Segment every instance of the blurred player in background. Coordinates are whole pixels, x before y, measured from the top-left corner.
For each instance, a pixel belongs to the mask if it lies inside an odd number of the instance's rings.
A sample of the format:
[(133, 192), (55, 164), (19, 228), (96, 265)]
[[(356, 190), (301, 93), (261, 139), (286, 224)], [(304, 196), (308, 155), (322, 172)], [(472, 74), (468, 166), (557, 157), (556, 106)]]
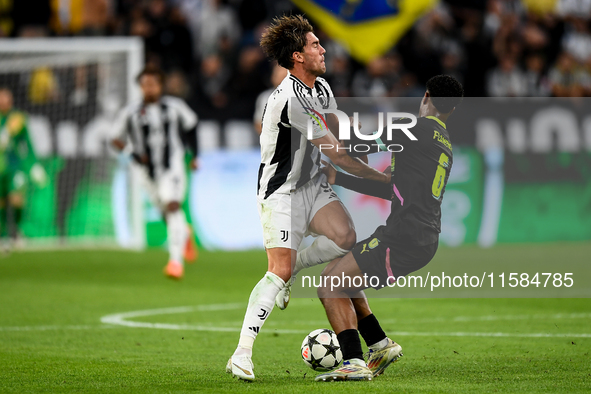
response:
[(139, 75), (137, 79), (142, 91), (143, 99), (141, 103), (132, 104), (124, 109), (116, 121), (112, 144), (118, 151), (124, 151), (129, 140), (131, 147), (131, 154), (135, 161), (141, 165), (145, 188), (154, 204), (161, 209), (167, 228), (169, 261), (164, 270), (165, 275), (174, 279), (181, 279), (184, 274), (184, 261), (194, 261), (197, 256), (196, 246), (182, 206), (186, 193), (187, 182), (185, 157), (186, 149), (192, 156), (190, 166), (192, 170), (196, 170), (198, 149), (196, 130), (198, 120), (197, 116), (184, 101), (178, 98), (163, 95), (164, 75), (158, 68), (147, 66)]
[[(452, 76), (438, 75), (427, 81), (427, 90), (421, 102), (417, 124), (410, 130), (418, 140), (410, 142), (403, 133), (393, 133), (390, 140), (383, 140), (384, 145), (397, 144), (404, 146), (403, 151), (392, 153), (391, 166), (385, 170), (391, 173), (391, 184), (385, 184), (340, 173), (330, 165), (324, 169), (330, 184), (336, 184), (355, 191), (391, 201), (391, 212), (384, 226), (380, 226), (370, 237), (357, 243), (350, 253), (331, 262), (323, 271), (323, 279), (331, 283), (330, 277), (349, 278), (333, 288), (319, 287), (318, 294), (323, 304), (332, 327), (337, 335), (343, 356), (343, 366), (336, 370), (316, 377), (315, 381), (352, 380), (369, 380), (381, 374), (389, 365), (400, 357), (402, 349), (398, 344), (387, 337), (370, 308), (363, 289), (371, 286), (378, 290), (389, 285), (398, 278), (418, 270), (428, 264), (437, 251), (441, 222), (441, 204), (453, 162), (452, 146), (445, 122), (461, 101), (464, 94), (463, 86)], [(364, 359), (359, 336), (359, 332), (369, 348), (367, 363)], [(380, 281), (371, 285), (363, 282), (364, 277), (377, 277)], [(355, 288), (356, 278), (362, 279), (362, 286)], [(351, 140), (352, 144), (365, 142)]]
[[(269, 98), (264, 111), (261, 137), (261, 163), (259, 171), (257, 199), (269, 269), (251, 292), (240, 335), (238, 347), (226, 365), (226, 371), (243, 380), (251, 381), (255, 379), (252, 352), (255, 339), (275, 305), (284, 310), (289, 302), (291, 286), (297, 272), (304, 268), (330, 261), (346, 254), (356, 241), (356, 234), (349, 214), (320, 171), (320, 145), (333, 147), (322, 150), (334, 163), (352, 173), (387, 184), (391, 176), (373, 169), (357, 158), (349, 157), (344, 149), (339, 149), (339, 141), (325, 125), (316, 124), (308, 141), (306, 114), (311, 112), (306, 103), (317, 103), (325, 109), (336, 109), (337, 105), (329, 85), (320, 75), (326, 72), (324, 57), (325, 52), (308, 21), (300, 15), (277, 17), (262, 36), (261, 46), (266, 54), (289, 72)], [(301, 241), (309, 233), (316, 237), (313, 244), (298, 252)], [(338, 130), (338, 120), (333, 113), (326, 118), (332, 130)]]
[(0, 88), (0, 223), (2, 235), (8, 235), (15, 243), (20, 240), (19, 224), (22, 218), (26, 192), (29, 178), (37, 187), (43, 187), (47, 182), (47, 175), (44, 169), (37, 161), (33, 146), (30, 141), (27, 115), (13, 108), (13, 94), (8, 88)]

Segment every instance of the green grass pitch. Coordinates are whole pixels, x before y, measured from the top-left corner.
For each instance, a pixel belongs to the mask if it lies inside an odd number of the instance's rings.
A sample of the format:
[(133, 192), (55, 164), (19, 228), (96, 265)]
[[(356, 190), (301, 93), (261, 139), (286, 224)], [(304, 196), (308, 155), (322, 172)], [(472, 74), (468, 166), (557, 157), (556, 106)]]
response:
[[(264, 252), (202, 252), (197, 264), (188, 266), (185, 279), (179, 283), (165, 279), (161, 272), (167, 256), (162, 250), (152, 250), (144, 253), (104, 251), (22, 252), (0, 259), (0, 393), (118, 392), (123, 393), (234, 392), (302, 393), (309, 392), (483, 393), (488, 392), (591, 392), (591, 303), (589, 299), (382, 299), (369, 300), (374, 312), (392, 338), (401, 343), (405, 356), (372, 382), (317, 383), (313, 380), (316, 373), (305, 366), (300, 357), (300, 343), (307, 332), (329, 326), (320, 303), (314, 299), (294, 299), (286, 311), (275, 310), (268, 320), (255, 345), (254, 363), (257, 380), (252, 383), (237, 381), (225, 373), (225, 363), (237, 344), (239, 330), (249, 292), (267, 268)], [(521, 256), (527, 256), (525, 246), (497, 246), (486, 251), (475, 248), (441, 249), (431, 265), (461, 258), (479, 259), (482, 254), (499, 258), (521, 250)], [(591, 244), (554, 244), (536, 246), (538, 258), (559, 261), (572, 253), (591, 256)]]

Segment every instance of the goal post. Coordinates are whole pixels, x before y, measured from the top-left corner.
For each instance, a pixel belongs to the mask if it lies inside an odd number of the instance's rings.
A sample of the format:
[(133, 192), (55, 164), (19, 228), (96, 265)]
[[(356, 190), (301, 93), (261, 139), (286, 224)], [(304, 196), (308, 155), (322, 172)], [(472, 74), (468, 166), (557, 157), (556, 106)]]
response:
[(135, 167), (124, 157), (114, 153), (108, 143), (112, 133), (111, 126), (118, 112), (128, 103), (140, 100), (141, 94), (134, 81), (144, 64), (143, 41), (134, 37), (110, 38), (56, 38), (0, 39), (0, 86), (10, 88), (14, 98), (14, 108), (26, 114), (29, 121), (29, 134), (38, 159), (48, 174), (49, 182), (44, 188), (35, 187), (29, 181), (25, 193), (25, 204), (20, 228), (28, 247), (121, 247), (139, 249), (145, 247), (146, 239), (141, 190)]

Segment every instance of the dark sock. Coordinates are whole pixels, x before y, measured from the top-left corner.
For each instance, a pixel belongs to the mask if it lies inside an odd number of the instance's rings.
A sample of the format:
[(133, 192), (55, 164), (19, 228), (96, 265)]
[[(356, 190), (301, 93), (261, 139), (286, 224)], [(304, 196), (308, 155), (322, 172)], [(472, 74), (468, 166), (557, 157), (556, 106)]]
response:
[(22, 213), (23, 209), (21, 208), (14, 208), (14, 222), (17, 227), (18, 227), (21, 221), (22, 217)]
[(377, 319), (372, 313), (366, 317), (358, 321), (358, 328), (359, 332), (363, 338), (367, 346), (371, 346), (384, 339), (386, 336)]
[(7, 213), (5, 208), (0, 208), (0, 235), (3, 236), (7, 235), (8, 234), (7, 229)]
[(343, 360), (349, 360), (355, 358), (359, 359), (363, 359), (363, 354), (360, 340), (359, 335), (357, 330), (353, 329), (347, 329), (338, 334), (337, 336), (341, 349), (343, 357)]
[(11, 237), (15, 239), (19, 236), (19, 226), (21, 221), (22, 215), (22, 208), (18, 208), (14, 207), (16, 208), (12, 208), (13, 212), (13, 220), (11, 232)]

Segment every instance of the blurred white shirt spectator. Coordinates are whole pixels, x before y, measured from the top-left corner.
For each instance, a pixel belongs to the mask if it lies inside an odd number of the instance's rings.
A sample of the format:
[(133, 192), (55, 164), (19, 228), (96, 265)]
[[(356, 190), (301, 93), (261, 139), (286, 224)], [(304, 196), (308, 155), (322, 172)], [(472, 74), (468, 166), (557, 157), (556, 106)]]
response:
[(570, 53), (578, 62), (584, 63), (591, 58), (591, 35), (588, 28), (588, 21), (581, 19), (574, 19), (571, 26), (571, 31), (564, 35), (563, 41), (562, 43), (563, 49)]
[(556, 8), (558, 14), (564, 16), (577, 16), (587, 18), (591, 15), (591, 0), (558, 0)]
[(193, 37), (193, 42), (195, 46), (195, 54), (204, 58), (220, 51), (220, 47), (229, 45), (233, 46), (240, 37), (241, 32), (240, 25), (234, 9), (223, 4), (221, 0), (175, 0), (186, 18)]
[(504, 55), (499, 60), (499, 65), (488, 74), (487, 81), (487, 88), (488, 96), (495, 97), (522, 97), (527, 95), (527, 86), (524, 72), (519, 68), (514, 58), (508, 55)]

